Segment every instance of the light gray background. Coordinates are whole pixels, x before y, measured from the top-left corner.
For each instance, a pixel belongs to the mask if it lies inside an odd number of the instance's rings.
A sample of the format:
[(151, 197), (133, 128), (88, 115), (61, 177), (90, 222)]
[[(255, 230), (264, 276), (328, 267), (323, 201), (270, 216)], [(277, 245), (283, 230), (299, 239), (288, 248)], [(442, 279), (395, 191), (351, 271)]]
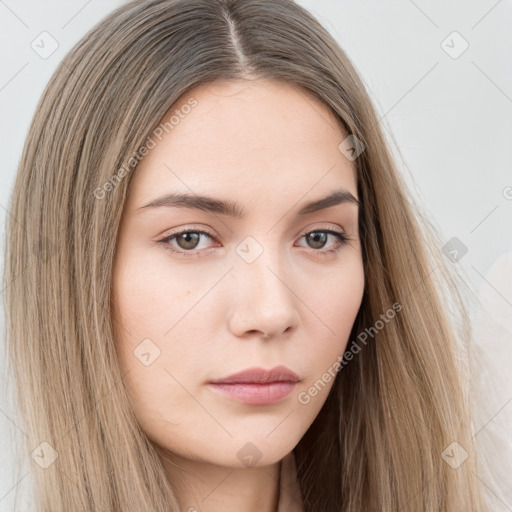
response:
[[(492, 282), (486, 276), (493, 263), (512, 250), (512, 187), (512, 119), (512, 2), (489, 0), (456, 2), (416, 0), (387, 1), (299, 0), (300, 4), (309, 9), (337, 39), (360, 73), (381, 116), (384, 129), (393, 134), (404, 160), (404, 172), (413, 194), (443, 234), (445, 241), (457, 236), (467, 247), (468, 252), (459, 263), (476, 291), (486, 286), (506, 303), (505, 310), (512, 315), (512, 292), (499, 278)], [(118, 0), (60, 1), (0, 0), (1, 73), (0, 78), (0, 219), (3, 255), (5, 226), (9, 197), (24, 139), (37, 102), (50, 76), (69, 49), (103, 16), (124, 2)], [(13, 474), (12, 436), (20, 424), (11, 405), (11, 386), (6, 377), (2, 350), (2, 390), (0, 402), (0, 511), (13, 511), (16, 487), (22, 496), (30, 494), (29, 454), (21, 454), (27, 468), (19, 474)], [(42, 59), (30, 46), (42, 31), (47, 31), (58, 41), (59, 47), (48, 59)], [(450, 44), (455, 52), (462, 46), (453, 36), (441, 44), (453, 31), (457, 31), (470, 45), (458, 58), (452, 58), (442, 47)], [(2, 308), (0, 347), (4, 350), (4, 321)], [(501, 500), (502, 510), (512, 510), (512, 503)]]

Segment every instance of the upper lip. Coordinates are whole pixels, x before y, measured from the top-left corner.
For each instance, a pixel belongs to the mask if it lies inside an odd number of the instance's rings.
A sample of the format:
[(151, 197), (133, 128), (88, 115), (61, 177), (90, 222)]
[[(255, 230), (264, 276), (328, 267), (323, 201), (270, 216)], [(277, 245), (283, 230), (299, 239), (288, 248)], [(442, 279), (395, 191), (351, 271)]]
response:
[(261, 368), (250, 368), (223, 378), (212, 380), (211, 383), (219, 384), (226, 383), (260, 383), (283, 382), (297, 382), (301, 380), (298, 375), (287, 367), (281, 365), (268, 370)]

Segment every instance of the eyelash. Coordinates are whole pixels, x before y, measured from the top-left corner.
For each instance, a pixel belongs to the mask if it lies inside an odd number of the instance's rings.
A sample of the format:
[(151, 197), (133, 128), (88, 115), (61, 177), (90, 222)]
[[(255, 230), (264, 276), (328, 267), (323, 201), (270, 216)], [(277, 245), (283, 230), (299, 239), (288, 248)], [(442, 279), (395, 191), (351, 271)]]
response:
[[(185, 257), (191, 257), (196, 256), (201, 257), (201, 252), (199, 251), (194, 252), (190, 251), (182, 251), (174, 249), (169, 242), (175, 239), (179, 236), (188, 233), (202, 234), (214, 240), (214, 236), (208, 232), (201, 230), (186, 229), (165, 237), (157, 242), (162, 244), (165, 249), (171, 251), (172, 253), (179, 254)], [(316, 254), (324, 256), (340, 251), (351, 239), (344, 233), (336, 230), (328, 229), (323, 229), (318, 229), (312, 230), (299, 237), (302, 238), (312, 233), (326, 233), (335, 236), (337, 239), (335, 243), (336, 246), (332, 249), (326, 250), (322, 250), (310, 249)]]

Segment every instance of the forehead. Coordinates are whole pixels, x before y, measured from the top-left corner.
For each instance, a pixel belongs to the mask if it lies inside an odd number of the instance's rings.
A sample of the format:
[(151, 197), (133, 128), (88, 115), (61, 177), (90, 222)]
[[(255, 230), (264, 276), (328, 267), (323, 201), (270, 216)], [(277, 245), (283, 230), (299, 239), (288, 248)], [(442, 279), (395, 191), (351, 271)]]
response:
[(225, 197), (235, 196), (240, 202), (253, 201), (260, 195), (279, 201), (288, 196), (297, 199), (311, 191), (313, 195), (336, 188), (344, 188), (357, 197), (357, 183), (354, 165), (339, 151), (338, 146), (346, 136), (339, 121), (327, 106), (307, 91), (293, 84), (260, 79), (248, 81), (218, 81), (195, 88), (180, 98), (161, 121), (159, 136), (151, 135), (155, 144), (138, 166), (132, 187), (132, 199), (138, 206), (158, 193), (173, 191), (216, 194)]

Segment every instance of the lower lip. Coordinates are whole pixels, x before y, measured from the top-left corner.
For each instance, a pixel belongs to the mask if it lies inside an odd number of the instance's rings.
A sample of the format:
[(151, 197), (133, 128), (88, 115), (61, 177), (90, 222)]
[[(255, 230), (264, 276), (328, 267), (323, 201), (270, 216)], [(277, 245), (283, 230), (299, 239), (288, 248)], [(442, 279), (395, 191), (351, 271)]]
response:
[(246, 383), (220, 384), (210, 383), (211, 388), (218, 392), (224, 394), (233, 399), (247, 404), (256, 405), (268, 405), (276, 403), (280, 401), (291, 393), (297, 382), (274, 382), (272, 383)]

